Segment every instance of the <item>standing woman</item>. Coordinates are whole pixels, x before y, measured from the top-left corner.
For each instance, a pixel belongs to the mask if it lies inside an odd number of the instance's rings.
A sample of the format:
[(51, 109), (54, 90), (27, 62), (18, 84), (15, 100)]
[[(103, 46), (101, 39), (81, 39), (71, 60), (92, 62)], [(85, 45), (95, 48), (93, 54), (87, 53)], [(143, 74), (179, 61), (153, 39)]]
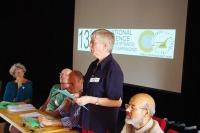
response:
[(13, 76), (14, 80), (8, 82), (6, 86), (5, 91), (3, 98), (4, 101), (15, 102), (22, 102), (29, 103), (31, 102), (32, 94), (32, 82), (24, 77), (25, 75), (26, 70), (25, 66), (20, 63), (17, 63), (12, 65), (9, 71), (10, 75)]
[(89, 110), (82, 109), (82, 133), (116, 133), (117, 124), (119, 107), (120, 107), (122, 103), (123, 81), (123, 73), (119, 65), (115, 60), (111, 54), (114, 43), (114, 34), (106, 29), (100, 29), (93, 32), (91, 38), (90, 47), (92, 55), (97, 58), (96, 60), (91, 63), (84, 78), (84, 82), (83, 95), (75, 101), (80, 105), (85, 105)]

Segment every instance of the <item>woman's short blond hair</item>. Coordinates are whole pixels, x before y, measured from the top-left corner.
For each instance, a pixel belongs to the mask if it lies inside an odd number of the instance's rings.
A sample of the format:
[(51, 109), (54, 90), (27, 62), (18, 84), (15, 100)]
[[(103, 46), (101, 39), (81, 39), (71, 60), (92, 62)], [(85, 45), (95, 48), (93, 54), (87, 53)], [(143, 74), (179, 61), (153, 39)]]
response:
[(101, 41), (106, 44), (107, 44), (108, 50), (111, 54), (113, 47), (113, 46), (115, 42), (115, 38), (114, 33), (113, 33), (110, 31), (106, 29), (99, 29), (95, 30), (91, 35), (91, 38), (95, 36), (100, 36), (101, 37)]
[(13, 75), (11, 76), (15, 77), (15, 72), (17, 68), (19, 68), (23, 70), (25, 74), (26, 70), (26, 69), (24, 65), (20, 63), (16, 63), (12, 65), (9, 71), (10, 75)]

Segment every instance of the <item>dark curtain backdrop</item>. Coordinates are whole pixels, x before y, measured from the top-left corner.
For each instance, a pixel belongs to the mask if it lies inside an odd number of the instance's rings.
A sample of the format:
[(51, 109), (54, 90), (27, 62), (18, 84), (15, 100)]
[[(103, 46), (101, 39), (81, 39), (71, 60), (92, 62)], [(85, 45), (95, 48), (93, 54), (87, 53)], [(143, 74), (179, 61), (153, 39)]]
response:
[(3, 82), (3, 89), (0, 95), (2, 95), (7, 81), (11, 80), (13, 78), (9, 75), (8, 71), (11, 65), (17, 62), (23, 63), (27, 68), (26, 77), (33, 81), (34, 89), (33, 99), (33, 103), (36, 106), (40, 106), (44, 101), (47, 97), (51, 86), (55, 83), (59, 83), (59, 74), (62, 69), (66, 67), (72, 68), (72, 57), (74, 14), (74, 0), (69, 1), (67, 0), (50, 0), (46, 1), (40, 0), (34, 0), (30, 1), (24, 0), (14, 1), (1, 1), (0, 4), (1, 21), (0, 28), (1, 35), (0, 44), (0, 53), (1, 57), (0, 64), (0, 78)]

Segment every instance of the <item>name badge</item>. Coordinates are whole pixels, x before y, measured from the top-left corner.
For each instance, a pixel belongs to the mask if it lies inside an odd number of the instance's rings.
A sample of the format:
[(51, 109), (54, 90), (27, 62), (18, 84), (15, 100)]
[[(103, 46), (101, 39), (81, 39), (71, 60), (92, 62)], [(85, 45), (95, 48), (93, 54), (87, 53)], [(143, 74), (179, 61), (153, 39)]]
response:
[(90, 82), (99, 82), (100, 80), (100, 78), (90, 78)]

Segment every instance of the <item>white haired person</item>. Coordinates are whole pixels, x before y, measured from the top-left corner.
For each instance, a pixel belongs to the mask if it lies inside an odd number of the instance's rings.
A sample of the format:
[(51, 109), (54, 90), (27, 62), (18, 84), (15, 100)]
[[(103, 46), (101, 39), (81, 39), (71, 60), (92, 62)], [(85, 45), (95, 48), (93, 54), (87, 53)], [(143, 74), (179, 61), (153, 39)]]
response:
[(65, 100), (65, 96), (63, 94), (56, 92), (59, 90), (64, 90), (66, 89), (67, 91), (70, 85), (69, 80), (69, 76), (72, 71), (72, 70), (68, 68), (64, 68), (60, 73), (59, 79), (60, 83), (58, 84), (53, 85), (51, 89), (48, 97), (44, 104), (40, 107), (41, 112), (42, 111), (46, 111), (48, 114), (53, 116), (56, 117), (59, 115), (59, 111), (58, 108)]
[(14, 80), (8, 82), (6, 86), (3, 98), (4, 101), (15, 102), (22, 102), (29, 103), (31, 102), (32, 94), (32, 82), (24, 77), (26, 72), (26, 69), (24, 65), (20, 63), (17, 63), (12, 65), (9, 71), (10, 75), (13, 76)]
[[(24, 77), (26, 72), (26, 69), (24, 65), (20, 63), (17, 63), (12, 65), (9, 71), (10, 75), (15, 79), (11, 81), (9, 81), (6, 85), (6, 86), (3, 98), (4, 101), (15, 102), (22, 102), (29, 103), (31, 102), (32, 94), (32, 81), (29, 80)], [(19, 132), (16, 128), (11, 125), (10, 126), (9, 125), (8, 123), (7, 122), (4, 128), (4, 132), (8, 132), (8, 125), (9, 126), (9, 130), (12, 133), (19, 133)]]
[(118, 114), (120, 107), (122, 103), (121, 97), (123, 96), (123, 73), (119, 65), (113, 57), (112, 54), (112, 50), (114, 43), (115, 38), (113, 33), (105, 29), (98, 29), (93, 32), (91, 38), (90, 44), (89, 44), (92, 56), (93, 56), (97, 59), (91, 63), (84, 78), (84, 84), (82, 96), (76, 100), (79, 105), (85, 105), (89, 110), (82, 109), (82, 120), (81, 125), (83, 133), (116, 133), (117, 126)]
[(148, 94), (144, 93), (140, 93), (131, 97), (129, 104), (125, 104), (126, 110), (126, 115), (125, 124), (121, 132), (122, 133), (163, 133), (163, 132), (159, 125), (157, 121), (152, 119), (152, 118), (155, 113), (155, 104), (154, 99)]

